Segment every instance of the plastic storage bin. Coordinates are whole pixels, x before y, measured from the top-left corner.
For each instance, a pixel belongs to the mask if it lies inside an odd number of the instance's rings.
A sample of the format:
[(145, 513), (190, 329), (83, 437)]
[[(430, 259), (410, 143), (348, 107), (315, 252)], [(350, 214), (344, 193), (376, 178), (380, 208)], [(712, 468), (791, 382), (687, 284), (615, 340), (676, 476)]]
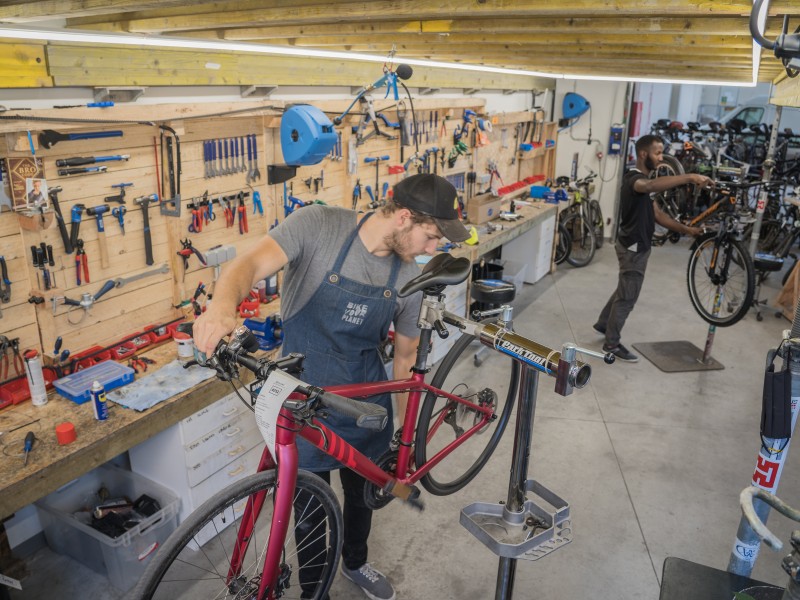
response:
[[(131, 589), (137, 582), (156, 551), (176, 528), (180, 499), (166, 488), (138, 474), (109, 465), (103, 465), (36, 502), (40, 518), (48, 545), (56, 552), (70, 556), (102, 575), (106, 575), (113, 586), (123, 591)], [(96, 493), (103, 486), (110, 492), (110, 498), (125, 496), (134, 501), (144, 493), (160, 502), (161, 509), (119, 537), (112, 539), (81, 521), (73, 515), (84, 510), (91, 510)]]
[(521, 262), (509, 259), (503, 261), (503, 280), (514, 284), (518, 293), (520, 292), (525, 280), (527, 265)]

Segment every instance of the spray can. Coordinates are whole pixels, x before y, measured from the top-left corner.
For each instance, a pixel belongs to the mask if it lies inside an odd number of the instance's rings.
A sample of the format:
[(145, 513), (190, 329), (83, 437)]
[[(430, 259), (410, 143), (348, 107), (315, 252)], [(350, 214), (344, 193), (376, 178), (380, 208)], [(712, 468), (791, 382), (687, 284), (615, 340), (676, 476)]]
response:
[(25, 368), (27, 380), (31, 396), (33, 406), (42, 406), (46, 404), (48, 400), (47, 398), (46, 387), (43, 374), (41, 358), (36, 350), (29, 350), (24, 353)]
[(91, 386), (90, 393), (92, 401), (95, 418), (100, 421), (107, 420), (108, 416), (108, 411), (105, 391), (103, 385), (98, 381), (94, 381)]

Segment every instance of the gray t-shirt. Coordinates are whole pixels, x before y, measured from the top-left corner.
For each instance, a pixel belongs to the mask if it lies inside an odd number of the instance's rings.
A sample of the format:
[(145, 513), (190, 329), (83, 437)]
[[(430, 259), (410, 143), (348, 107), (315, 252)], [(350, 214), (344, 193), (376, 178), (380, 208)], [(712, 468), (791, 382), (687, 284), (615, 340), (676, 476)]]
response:
[[(357, 225), (357, 214), (350, 210), (322, 205), (310, 205), (294, 212), (282, 223), (269, 232), (288, 257), (281, 297), (281, 312), (283, 320), (288, 320), (307, 304), (322, 283), (326, 274), (333, 266), (342, 246)], [(343, 264), (341, 276), (369, 285), (383, 286), (387, 284), (395, 255), (380, 257), (371, 254), (357, 235)], [(397, 299), (394, 318), (395, 331), (408, 337), (418, 337), (417, 323), (421, 301), (421, 291), (409, 297)], [(395, 285), (398, 290), (408, 281), (419, 275), (422, 270), (414, 263), (403, 262)]]

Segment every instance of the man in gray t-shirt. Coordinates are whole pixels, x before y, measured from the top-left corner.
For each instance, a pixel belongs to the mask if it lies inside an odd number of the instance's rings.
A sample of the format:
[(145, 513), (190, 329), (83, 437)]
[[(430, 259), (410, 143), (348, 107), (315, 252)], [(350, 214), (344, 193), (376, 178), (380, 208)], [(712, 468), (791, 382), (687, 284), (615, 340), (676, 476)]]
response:
[[(199, 351), (211, 353), (220, 339), (235, 329), (235, 309), (256, 282), (286, 267), (282, 301), (284, 332), (283, 353), (298, 352), (306, 355), (302, 379), (313, 385), (322, 386), (385, 380), (387, 376), (377, 349), (393, 323), (395, 328), (394, 377), (407, 378), (414, 364), (419, 340), (416, 325), (420, 301), (419, 294), (400, 300), (396, 291), (420, 272), (413, 261), (418, 254), (433, 254), (442, 236), (459, 243), (470, 236), (457, 217), (457, 191), (443, 177), (423, 173), (406, 178), (394, 187), (393, 200), (378, 212), (364, 215), (341, 209), (318, 206), (302, 208), (225, 268), (215, 288), (214, 303), (194, 324), (194, 340)], [(394, 600), (394, 591), (386, 577), (367, 563), (367, 540), (370, 532), (372, 511), (366, 506), (363, 498), (365, 480), (298, 436), (297, 445), (301, 466), (330, 482), (330, 470), (339, 469), (344, 495), (343, 574), (362, 588), (371, 599)], [(354, 427), (353, 420), (330, 413), (323, 422), (373, 461), (388, 449), (392, 429), (377, 433)], [(297, 578), (305, 596), (312, 597), (320, 576), (312, 565), (314, 557), (324, 556), (326, 549), (311, 542), (298, 551), (301, 568)], [(319, 524), (311, 517), (296, 523), (298, 539), (320, 539), (313, 531)], [(391, 397), (384, 395), (369, 399), (387, 408), (391, 418)], [(405, 403), (398, 399), (398, 406), (403, 413)]]

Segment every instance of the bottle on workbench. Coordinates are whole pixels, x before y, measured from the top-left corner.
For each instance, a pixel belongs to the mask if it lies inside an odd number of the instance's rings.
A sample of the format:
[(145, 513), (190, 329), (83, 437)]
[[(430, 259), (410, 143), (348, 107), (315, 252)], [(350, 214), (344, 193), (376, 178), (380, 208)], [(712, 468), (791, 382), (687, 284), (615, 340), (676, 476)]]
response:
[(108, 419), (108, 409), (106, 396), (104, 386), (98, 381), (93, 381), (90, 391), (95, 419), (99, 421), (103, 421)]
[(37, 350), (30, 349), (24, 353), (25, 368), (27, 380), (31, 396), (33, 406), (42, 406), (46, 404), (48, 400), (42, 367), (42, 361)]

